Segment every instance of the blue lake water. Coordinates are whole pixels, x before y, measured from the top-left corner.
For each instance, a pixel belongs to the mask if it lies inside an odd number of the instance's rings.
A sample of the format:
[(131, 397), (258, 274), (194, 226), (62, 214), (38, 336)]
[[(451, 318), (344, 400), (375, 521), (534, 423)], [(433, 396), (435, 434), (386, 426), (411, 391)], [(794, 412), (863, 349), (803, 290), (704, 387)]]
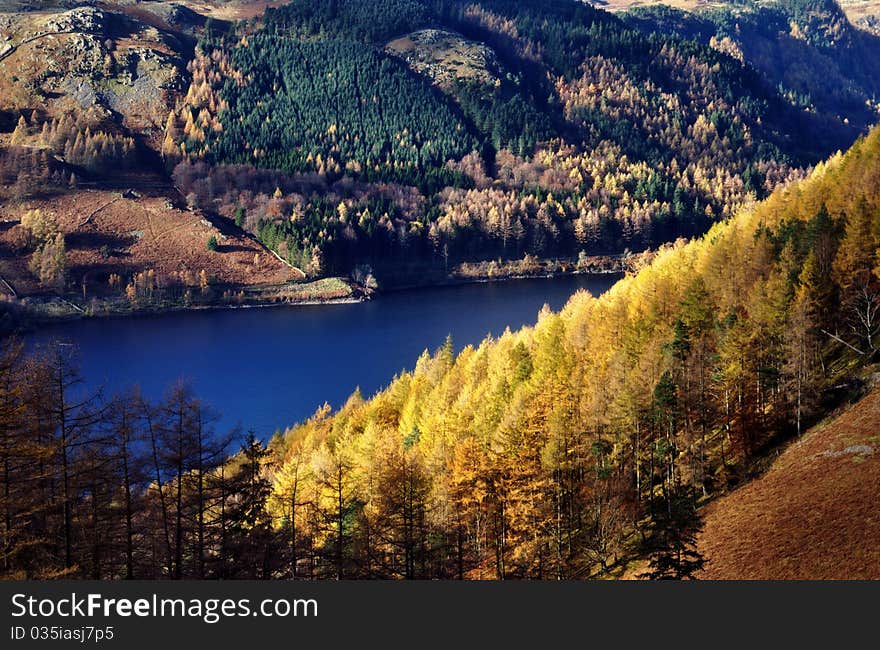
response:
[(82, 374), (89, 389), (101, 387), (110, 394), (138, 385), (147, 396), (157, 398), (177, 379), (187, 379), (199, 396), (222, 415), (218, 425), (221, 430), (240, 424), (265, 439), (275, 431), (308, 417), (325, 401), (338, 408), (358, 385), (367, 397), (388, 384), (396, 372), (411, 368), (424, 349), (435, 350), (451, 333), (456, 349), (479, 342), (487, 335), (533, 323), (545, 303), (558, 310), (577, 289), (584, 288), (597, 295), (610, 288), (619, 275), (583, 275), (548, 279), (533, 279), (432, 288), (388, 293), (366, 303), (182, 312), (140, 317), (82, 320), (49, 326), (28, 337), (29, 347), (60, 338), (78, 346)]

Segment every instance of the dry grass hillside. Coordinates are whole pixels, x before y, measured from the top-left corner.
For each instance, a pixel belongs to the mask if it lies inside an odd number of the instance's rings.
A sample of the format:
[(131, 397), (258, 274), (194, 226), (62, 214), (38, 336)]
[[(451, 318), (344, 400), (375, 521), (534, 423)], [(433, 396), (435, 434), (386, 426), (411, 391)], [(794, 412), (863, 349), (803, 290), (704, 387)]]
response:
[(814, 428), (783, 452), (765, 475), (707, 506), (704, 513), (705, 528), (699, 539), (699, 547), (707, 560), (706, 571), (699, 577), (707, 579), (880, 579), (880, 410), (880, 388), (875, 388), (870, 394), (835, 418)]
[[(174, 208), (162, 197), (141, 197), (118, 192), (81, 190), (43, 200), (30, 200), (26, 206), (54, 216), (67, 241), (67, 263), (70, 280), (78, 287), (85, 285), (87, 295), (101, 295), (107, 292), (107, 278), (113, 273), (125, 276), (152, 269), (160, 278), (182, 273), (197, 277), (203, 268), (209, 277), (221, 282), (245, 285), (283, 282), (293, 279), (301, 279), (301, 275), (280, 262), (256, 242), (232, 233), (221, 233), (199, 213)], [(37, 293), (41, 289), (28, 269), (26, 256), (10, 255), (0, 265), (3, 275), (21, 294)], [(0, 245), (14, 252), (19, 211), (0, 204)], [(219, 242), (216, 251), (208, 250), (207, 243), (212, 235)]]

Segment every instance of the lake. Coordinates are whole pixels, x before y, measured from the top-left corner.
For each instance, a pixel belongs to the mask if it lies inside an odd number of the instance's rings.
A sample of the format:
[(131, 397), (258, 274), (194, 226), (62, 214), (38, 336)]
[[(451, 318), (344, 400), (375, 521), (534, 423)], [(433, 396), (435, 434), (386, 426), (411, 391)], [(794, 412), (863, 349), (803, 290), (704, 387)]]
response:
[(30, 347), (58, 338), (78, 345), (82, 374), (88, 387), (115, 393), (137, 384), (147, 396), (158, 398), (177, 379), (186, 379), (201, 398), (221, 414), (220, 430), (239, 424), (265, 439), (277, 430), (309, 417), (325, 401), (338, 408), (358, 385), (366, 397), (387, 385), (396, 373), (412, 367), (423, 349), (435, 350), (451, 333), (456, 349), (481, 341), (486, 335), (534, 323), (543, 303), (556, 310), (563, 306), (571, 294), (582, 287), (599, 296), (621, 276), (617, 275), (580, 275), (546, 279), (531, 279), (430, 288), (387, 293), (365, 303), (178, 312), (140, 317), (89, 319), (57, 324), (41, 329), (27, 338)]

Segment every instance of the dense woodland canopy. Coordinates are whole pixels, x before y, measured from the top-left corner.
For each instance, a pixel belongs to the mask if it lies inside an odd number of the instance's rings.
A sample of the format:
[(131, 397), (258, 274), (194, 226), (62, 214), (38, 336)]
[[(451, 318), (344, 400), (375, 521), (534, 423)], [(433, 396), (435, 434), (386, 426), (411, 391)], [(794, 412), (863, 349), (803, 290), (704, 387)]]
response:
[(404, 64), (384, 53), (346, 41), (302, 42), (259, 34), (247, 38), (247, 46), (234, 48), (229, 63), (248, 80), (229, 80), (224, 93), (227, 114), (241, 119), (226, 119), (217, 141), (208, 145), (216, 159), (238, 163), (258, 159), (260, 165), (290, 171), (309, 171), (318, 168), (331, 174), (342, 174), (341, 161), (347, 170), (367, 180), (380, 176), (438, 185), (454, 182), (454, 175), (443, 167), (446, 160), (462, 158), (477, 145), (448, 100), (414, 77)]
[(135, 395), (84, 395), (70, 348), (60, 345), (29, 358), (7, 341), (0, 359), (0, 558), (3, 576), (124, 578), (241, 577), (276, 578), (581, 578), (613, 573), (633, 557), (647, 557), (650, 577), (698, 577), (702, 559), (693, 547), (701, 502), (744, 479), (752, 461), (778, 441), (799, 433), (837, 401), (857, 394), (864, 367), (877, 362), (880, 331), (880, 130), (875, 130), (846, 153), (819, 165), (806, 180), (778, 190), (694, 242), (669, 245), (648, 265), (598, 298), (579, 292), (559, 314), (543, 310), (535, 325), (456, 352), (450, 341), (369, 400), (356, 392), (337, 413), (327, 407), (265, 444), (247, 436), (231, 457), (231, 438), (213, 430), (211, 410), (181, 385), (156, 404)]
[[(688, 37), (640, 29), (588, 4), (559, 0), (549, 2), (388, 0), (377, 3), (308, 1), (268, 10), (263, 18), (206, 34), (191, 65), (192, 83), (181, 111), (170, 114), (163, 149), (180, 187), (201, 207), (219, 212), (253, 233), (295, 265), (319, 255), (324, 272), (346, 273), (364, 262), (384, 270), (418, 263), (429, 268), (467, 260), (604, 253), (645, 247), (704, 232), (712, 222), (732, 214), (752, 197), (761, 198), (780, 182), (800, 175), (800, 169), (850, 142), (858, 131), (836, 115), (808, 110), (736, 56)], [(385, 49), (387, 41), (424, 27), (447, 29), (492, 48), (502, 69), (493, 82), (462, 79), (441, 90)], [(274, 187), (260, 192), (249, 186), (259, 167), (285, 171)], [(240, 182), (226, 184), (232, 164)], [(325, 183), (316, 189), (310, 182), (315, 175)], [(375, 212), (376, 198), (389, 207)]]

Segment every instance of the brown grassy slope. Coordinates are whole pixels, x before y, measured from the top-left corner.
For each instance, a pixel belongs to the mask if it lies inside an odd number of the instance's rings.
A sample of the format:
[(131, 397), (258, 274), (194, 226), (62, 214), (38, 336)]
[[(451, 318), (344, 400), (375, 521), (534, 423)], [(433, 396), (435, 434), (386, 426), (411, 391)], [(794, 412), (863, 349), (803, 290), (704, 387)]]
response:
[(215, 0), (184, 0), (179, 3), (199, 14), (216, 19), (233, 21), (253, 18), (262, 15), (268, 7), (276, 8), (287, 4), (289, 0), (235, 0), (231, 2), (226, 2)]
[(710, 579), (880, 579), (880, 387), (831, 422), (814, 428), (785, 450), (765, 475), (707, 506), (704, 512), (705, 527), (698, 544), (707, 561), (707, 569), (699, 578)]
[[(79, 190), (43, 200), (28, 200), (23, 207), (40, 209), (55, 216), (66, 240), (68, 273), (71, 286), (80, 288), (84, 275), (89, 295), (106, 292), (109, 273), (116, 273), (125, 277), (151, 269), (162, 277), (185, 271), (195, 274), (204, 269), (213, 282), (246, 285), (283, 282), (303, 277), (280, 262), (260, 245), (249, 239), (234, 235), (224, 236), (199, 213), (172, 208), (163, 197), (123, 198), (118, 192)], [(0, 264), (0, 271), (21, 295), (40, 291), (35, 277), (27, 270), (29, 253), (9, 254)], [(0, 229), (0, 245), (9, 251), (15, 232), (8, 226), (20, 218), (22, 207), (0, 203), (0, 222), (6, 221)], [(208, 251), (207, 242), (213, 234), (220, 244), (216, 251)]]

